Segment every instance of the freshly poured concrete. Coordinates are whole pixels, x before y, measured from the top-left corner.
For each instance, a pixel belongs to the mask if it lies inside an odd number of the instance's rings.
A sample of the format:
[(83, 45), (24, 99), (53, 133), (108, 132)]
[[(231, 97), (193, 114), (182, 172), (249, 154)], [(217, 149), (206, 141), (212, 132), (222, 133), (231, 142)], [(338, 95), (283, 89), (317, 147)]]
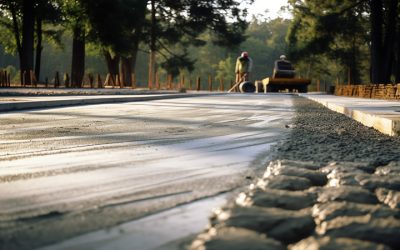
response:
[[(211, 96), (116, 104), (108, 104), (11, 112), (0, 114), (0, 240), (5, 249), (33, 249), (132, 221), (172, 208), (231, 191), (244, 186), (257, 176), (271, 155), (270, 147), (286, 137), (290, 131), (287, 127), (293, 115), (291, 95), (216, 95)], [(161, 244), (180, 238), (181, 234), (173, 235), (173, 228), (180, 228), (182, 221), (176, 220), (177, 224), (171, 226), (171, 238), (164, 240), (154, 238)], [(203, 220), (207, 212), (200, 213), (193, 210), (192, 216)], [(157, 229), (150, 222), (147, 228)]]
[(25, 96), (20, 96), (26, 92), (16, 92), (17, 96), (8, 96), (8, 94), (3, 92), (3, 96), (0, 96), (0, 112), (7, 112), (11, 111), (44, 108), (49, 108), (65, 106), (82, 105), (112, 103), (134, 102), (143, 101), (161, 100), (168, 99), (193, 97), (197, 96), (212, 95), (209, 93), (204, 93), (194, 92), (190, 94), (172, 92), (168, 93), (142, 92), (137, 91), (127, 92), (115, 92), (111, 91), (105, 92), (101, 92), (101, 94), (96, 94), (97, 92), (81, 91), (72, 92), (69, 96), (67, 91), (52, 94), (52, 92), (48, 92), (48, 96), (46, 96), (46, 92), (40, 96), (34, 95), (34, 92), (27, 92)]
[(301, 94), (299, 95), (317, 102), (332, 110), (343, 114), (361, 123), (366, 126), (375, 128), (377, 130), (385, 134), (392, 136), (400, 136), (400, 101), (394, 101), (371, 99), (348, 97), (343, 97), (321, 94)]

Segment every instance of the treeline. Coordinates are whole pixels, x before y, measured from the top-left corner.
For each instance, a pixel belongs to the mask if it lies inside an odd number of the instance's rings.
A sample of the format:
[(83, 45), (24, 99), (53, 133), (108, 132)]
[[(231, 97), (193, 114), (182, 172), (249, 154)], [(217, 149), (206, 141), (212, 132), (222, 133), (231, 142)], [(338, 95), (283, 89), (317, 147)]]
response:
[[(128, 86), (132, 81), (131, 77), (135, 72), (138, 59), (148, 62), (148, 77), (150, 81), (154, 81), (157, 69), (161, 69), (176, 77), (183, 71), (193, 71), (196, 60), (189, 55), (190, 51), (210, 43), (227, 51), (238, 47), (245, 39), (244, 34), (248, 24), (245, 20), (246, 11), (239, 7), (241, 1), (231, 0), (199, 0), (177, 1), (164, 0), (158, 1), (150, 0), (33, 0), (0, 0), (0, 25), (1, 49), (4, 49), (5, 54), (14, 53), (18, 56), (20, 79), (26, 83), (33, 80), (23, 78), (31, 76), (22, 72), (34, 72), (36, 79), (42, 79), (42, 58), (44, 53), (50, 53), (55, 47), (64, 48), (70, 48), (70, 55), (63, 58), (63, 65), (67, 59), (70, 64), (71, 87), (80, 87), (87, 67), (87, 59), (94, 59), (89, 66), (96, 68), (91, 70), (101, 70), (101, 66), (96, 64), (100, 55), (105, 60), (105, 71), (113, 77), (119, 76)], [(15, 64), (15, 59), (5, 55), (0, 61), (11, 65)], [(50, 57), (45, 60), (57, 62)]]
[[(153, 85), (157, 78), (166, 81), (168, 74), (179, 80), (182, 75), (193, 80), (200, 76), (205, 81), (210, 77), (218, 81), (222, 79), (228, 84), (234, 80), (234, 69), (236, 57), (243, 51), (248, 51), (254, 62), (253, 80), (259, 80), (271, 75), (274, 61), (282, 54), (287, 54), (289, 59), (294, 61), (299, 76), (314, 79), (322, 84), (345, 83), (400, 83), (400, 0), (361, 0), (357, 1), (343, 0), (320, 1), (314, 0), (289, 0), (287, 8), (293, 15), (292, 19), (271, 19), (261, 16), (246, 22), (246, 10), (241, 8), (240, 0), (189, 0), (185, 1), (155, 0), (0, 0), (0, 68), (8, 68), (15, 81), (19, 81), (24, 72), (32, 71), (38, 80), (51, 79), (56, 71), (69, 73), (72, 87), (81, 87), (84, 75), (109, 74), (114, 79), (117, 75), (127, 87), (133, 82), (132, 75), (140, 83)], [(21, 79), (26, 82), (31, 79)]]
[(325, 1), (309, 0), (305, 1), (299, 0), (289, 0), (290, 10), (293, 14), (293, 19), (290, 26), (287, 38), (289, 45), (290, 56), (298, 62), (303, 72), (312, 77), (336, 77), (338, 82), (345, 81), (352, 84), (365, 83), (400, 83), (400, 0), (341, 0)]

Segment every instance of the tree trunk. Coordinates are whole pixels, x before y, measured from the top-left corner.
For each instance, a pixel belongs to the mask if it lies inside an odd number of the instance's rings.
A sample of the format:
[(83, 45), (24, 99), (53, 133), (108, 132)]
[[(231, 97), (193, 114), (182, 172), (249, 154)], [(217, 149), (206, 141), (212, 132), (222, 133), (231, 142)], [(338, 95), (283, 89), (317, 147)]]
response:
[(115, 76), (117, 75), (119, 71), (119, 67), (120, 57), (119, 55), (112, 56), (109, 51), (105, 50), (104, 49), (103, 53), (105, 57), (106, 62), (108, 71), (112, 78), (113, 83), (116, 84), (116, 81)]
[(156, 51), (156, 17), (155, 0), (151, 0), (151, 23), (150, 46), (149, 67), (148, 86), (150, 90), (153, 86), (153, 84), (155, 79), (155, 75)]
[(382, 38), (383, 16), (383, 7), (382, 0), (370, 0), (371, 18), (371, 75), (371, 82), (376, 84), (382, 82), (382, 67), (383, 63), (382, 62)]
[(400, 45), (398, 45), (399, 48), (397, 50), (397, 64), (395, 68), (395, 81), (396, 83), (400, 83)]
[(391, 83), (391, 78), (393, 66), (394, 54), (393, 52), (395, 47), (396, 31), (397, 16), (398, 4), (398, 0), (391, 0), (389, 6), (389, 10), (386, 28), (385, 35), (384, 45), (383, 74), (383, 83)]
[(35, 75), (37, 80), (40, 81), (41, 60), (41, 54), (43, 49), (42, 44), (42, 18), (38, 16), (36, 19), (37, 25), (36, 30), (37, 42), (36, 46), (35, 71)]
[(139, 21), (137, 22), (135, 27), (133, 45), (131, 53), (132, 61), (132, 73), (136, 73), (136, 65), (138, 52), (140, 40), (140, 38), (142, 35), (144, 23), (146, 18), (147, 6), (147, 1), (141, 1), (139, 5), (137, 5), (139, 15), (138, 18)]
[(357, 38), (354, 36), (352, 42), (352, 47), (349, 66), (350, 71), (349, 78), (349, 82), (352, 84), (357, 84), (361, 82), (360, 73), (358, 65), (358, 59), (359, 61), (358, 52)]
[(15, 40), (17, 47), (17, 51), (19, 56), (20, 62), (21, 63), (22, 50), (20, 33), (20, 29), (18, 23), (17, 15), (15, 7), (13, 4), (10, 4), (10, 11), (12, 16), (13, 26), (13, 31)]
[(395, 81), (396, 83), (400, 83), (400, 23), (398, 23), (397, 32), (397, 55), (395, 69)]
[(131, 57), (121, 57), (121, 64), (120, 77), (124, 86), (131, 86), (132, 84), (132, 64), (133, 58)]
[(102, 52), (104, 53), (105, 58), (107, 66), (108, 71), (111, 75), (115, 75), (118, 74), (118, 67), (120, 59), (120, 57), (119, 55), (115, 55), (114, 57), (107, 51)]
[(71, 83), (72, 87), (82, 87), (83, 80), (85, 68), (85, 35), (84, 31), (81, 26), (78, 25), (74, 28), (73, 33), (73, 41), (72, 56), (71, 79)]
[(35, 22), (34, 7), (34, 1), (30, 0), (23, 0), (22, 15), (23, 15), (22, 22), (22, 30), (21, 59), (20, 66), (21, 72), (27, 72), (25, 80), (25, 83), (31, 83), (33, 79), (30, 79), (30, 71), (33, 70), (34, 62), (34, 26)]
[[(131, 64), (132, 73), (135, 73), (137, 58), (138, 53), (139, 43), (140, 42), (136, 41), (132, 51), (131, 54), (132, 59)], [(137, 38), (136, 40), (138, 40)]]

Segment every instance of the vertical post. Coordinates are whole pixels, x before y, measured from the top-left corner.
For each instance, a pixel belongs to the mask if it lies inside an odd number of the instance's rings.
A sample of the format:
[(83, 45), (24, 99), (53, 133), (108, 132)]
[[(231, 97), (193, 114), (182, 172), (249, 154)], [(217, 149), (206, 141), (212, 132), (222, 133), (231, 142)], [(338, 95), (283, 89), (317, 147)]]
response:
[(11, 73), (8, 73), (7, 76), (7, 87), (11, 87)]
[(110, 79), (110, 74), (109, 72), (106, 76), (106, 78), (104, 82), (104, 86), (105, 86), (109, 85)]
[(46, 77), (45, 80), (45, 88), (48, 88), (49, 80), (48, 82), (48, 77)]
[(60, 79), (59, 72), (57, 71), (55, 76), (54, 85), (55, 88), (59, 88), (60, 84)]
[(22, 86), (26, 87), (25, 86), (29, 83), (26, 82), (27, 77), (26, 76), (26, 69), (22, 74)]
[(182, 89), (184, 86), (184, 76), (182, 73), (180, 76), (179, 89)]
[(320, 81), (318, 78), (317, 83), (317, 92), (320, 92)]
[(197, 85), (196, 90), (199, 91), (201, 90), (201, 78), (199, 77), (197, 77), (196, 84)]
[(112, 88), (116, 88), (115, 87), (117, 83), (116, 80), (117, 82), (116, 77), (118, 77), (118, 75), (112, 75), (114, 74), (110, 75), (111, 82), (112, 84)]
[(88, 76), (90, 87), (90, 88), (94, 88), (94, 78), (92, 74), (90, 73), (89, 72)]
[(37, 87), (37, 81), (35, 73), (33, 70), (30, 70), (30, 74), (31, 84), (35, 87)]
[(160, 90), (161, 89), (159, 76), (159, 72), (157, 70), (156, 76), (156, 80), (155, 78), (156, 82), (156, 86), (157, 90)]
[(103, 84), (100, 74), (97, 74), (97, 84), (98, 88), (103, 88), (104, 87)]
[(132, 79), (132, 88), (135, 89), (136, 87), (136, 74), (134, 73), (133, 72), (131, 77)]
[(168, 89), (171, 90), (172, 88), (172, 83), (173, 79), (172, 81), (172, 75), (170, 74), (168, 74), (167, 81)]
[(119, 78), (121, 78), (119, 74), (117, 74), (116, 77), (117, 84), (115, 84), (121, 88), (123, 88), (124, 84), (123, 86), (123, 81), (121, 81), (121, 79)]
[(64, 79), (64, 84), (66, 88), (69, 88), (70, 86), (70, 79), (68, 73), (66, 73), (65, 72), (64, 77), (63, 81)]
[(31, 75), (32, 71), (30, 70), (27, 72), (26, 72), (28, 76), (29, 85), (32, 87), (33, 87), (33, 83), (32, 74)]
[(212, 92), (213, 88), (212, 76), (210, 75), (209, 74), (208, 79), (209, 91)]

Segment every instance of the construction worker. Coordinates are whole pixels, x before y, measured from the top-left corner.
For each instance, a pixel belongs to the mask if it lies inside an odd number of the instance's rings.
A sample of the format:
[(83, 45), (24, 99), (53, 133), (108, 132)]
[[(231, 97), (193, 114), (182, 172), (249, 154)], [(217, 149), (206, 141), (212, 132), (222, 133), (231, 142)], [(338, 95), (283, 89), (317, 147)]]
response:
[(252, 65), (253, 63), (251, 58), (249, 57), (248, 52), (242, 52), (240, 57), (237, 58), (236, 63), (235, 71), (236, 75), (236, 83), (240, 83), (245, 81), (249, 81), (250, 77), (250, 74), (252, 70)]

